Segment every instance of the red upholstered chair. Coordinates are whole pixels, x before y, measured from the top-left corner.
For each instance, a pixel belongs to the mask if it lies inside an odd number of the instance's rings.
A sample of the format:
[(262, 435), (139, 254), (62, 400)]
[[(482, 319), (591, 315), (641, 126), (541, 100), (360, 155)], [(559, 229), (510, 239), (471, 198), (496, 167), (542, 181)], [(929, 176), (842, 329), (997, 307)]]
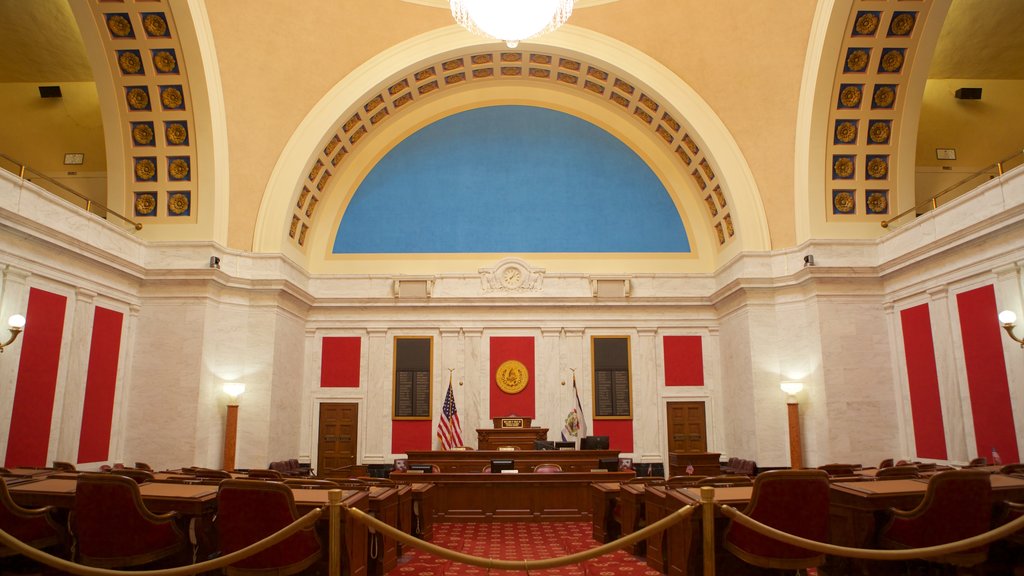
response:
[(153, 468), (149, 465), (147, 463), (143, 462), (136, 461), (134, 467), (137, 469), (153, 472)]
[(57, 470), (64, 471), (76, 471), (76, 468), (74, 464), (68, 462), (58, 461), (54, 461), (52, 467)]
[(878, 466), (878, 469), (882, 469), (886, 468), (891, 467), (894, 465), (894, 460), (891, 458), (886, 458), (881, 461)]
[[(779, 470), (765, 472), (757, 476), (754, 482), (751, 500), (744, 513), (755, 520), (790, 534), (821, 542), (829, 542), (829, 489), (828, 474), (820, 470)], [(781, 569), (799, 569), (819, 566), (824, 560), (824, 555), (801, 548), (782, 543), (759, 534), (733, 520), (727, 527), (724, 538), (724, 547), (745, 562), (764, 568)]]
[(247, 477), (251, 479), (270, 480), (282, 480), (284, 477), (281, 472), (275, 470), (265, 469), (252, 469), (247, 472)]
[(78, 478), (73, 516), (73, 531), (77, 539), (78, 562), (89, 566), (111, 568), (142, 565), (181, 554), (181, 561), (187, 556), (188, 543), (174, 521), (177, 515), (173, 513), (156, 515), (150, 512), (142, 501), (137, 483), (133, 479), (115, 474), (84, 474)]
[(562, 469), (560, 465), (551, 463), (545, 463), (543, 464), (539, 464), (534, 467), (533, 472), (538, 473), (555, 473), (562, 472)]
[(1014, 463), (1012, 464), (1007, 464), (1001, 467), (999, 473), (1008, 475), (1013, 474), (1024, 474), (1024, 464), (1020, 463)]
[[(923, 501), (915, 509), (907, 511), (892, 509), (892, 519), (880, 531), (879, 541), (882, 547), (890, 549), (903, 549), (933, 546), (957, 541), (986, 532), (991, 526), (991, 487), (990, 474), (985, 471), (964, 469), (941, 472), (931, 478)], [(960, 566), (972, 566), (986, 560), (988, 545), (958, 553), (937, 557), (930, 560)]]
[[(280, 530), (300, 517), (296, 509), (291, 489), (282, 483), (247, 480), (224, 480), (218, 487), (218, 515), (215, 523), (222, 553), (226, 554), (242, 549)], [(318, 561), (322, 554), (321, 545), (314, 528), (310, 527), (300, 531), (280, 543), (226, 568), (226, 574), (241, 576), (269, 575), (284, 576), (304, 571)]]
[(874, 477), (879, 480), (908, 479), (918, 478), (921, 476), (916, 465), (897, 465), (879, 469)]
[[(56, 545), (60, 542), (62, 535), (60, 527), (52, 518), (50, 514), (52, 507), (35, 508), (31, 509), (21, 507), (14, 502), (10, 496), (5, 482), (0, 479), (0, 529), (26, 544), (35, 548), (41, 549)], [(0, 545), (0, 558), (18, 554), (13, 549)]]
[(988, 465), (987, 458), (983, 457), (978, 457), (973, 459), (969, 462), (968, 467), (982, 467)]
[(232, 477), (229, 472), (222, 470), (203, 468), (198, 468), (194, 470), (194, 474), (197, 478), (216, 479), (228, 479)]

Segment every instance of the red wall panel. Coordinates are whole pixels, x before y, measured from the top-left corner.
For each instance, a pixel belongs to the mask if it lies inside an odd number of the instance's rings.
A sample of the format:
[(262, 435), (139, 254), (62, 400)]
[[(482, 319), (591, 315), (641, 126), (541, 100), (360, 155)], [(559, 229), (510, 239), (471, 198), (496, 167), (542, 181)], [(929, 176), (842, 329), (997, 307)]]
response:
[(593, 429), (590, 435), (599, 436), (609, 436), (609, 449), (624, 452), (633, 452), (633, 419), (627, 420), (595, 420), (593, 423)]
[(360, 369), (360, 349), (361, 339), (357, 337), (324, 337), (322, 345), (321, 380), (320, 387), (359, 387)]
[[(536, 387), (534, 349), (534, 337), (491, 337), (490, 342), (490, 418), (513, 415), (531, 418), (535, 417), (535, 391)], [(529, 375), (529, 380), (525, 389), (515, 394), (509, 394), (498, 388), (495, 374), (499, 366), (507, 360), (517, 360), (524, 365)]]
[(901, 316), (911, 409), (916, 447), (916, 456), (925, 458), (946, 459), (947, 455), (943, 420), (936, 367), (933, 341), (928, 304), (924, 304), (901, 311)]
[(31, 287), (29, 295), (25, 329), (22, 335), (20, 363), (18, 369), (6, 457), (4, 466), (46, 466), (52, 417), (67, 299), (63, 296)]
[(392, 454), (403, 454), (410, 450), (431, 450), (434, 436), (431, 431), (431, 420), (392, 420)]
[(1013, 419), (1003, 349), (1003, 334), (998, 322), (994, 288), (990, 285), (958, 294), (957, 301), (977, 450), (979, 455), (988, 457), (993, 449), (997, 449), (1004, 462), (1019, 462), (1019, 456)]
[(78, 456), (78, 463), (95, 462), (108, 460), (121, 338), (123, 314), (97, 306), (95, 310), (91, 342)]
[(665, 336), (663, 340), (665, 363), (665, 386), (704, 386), (704, 376), (702, 350), (702, 341), (700, 336)]

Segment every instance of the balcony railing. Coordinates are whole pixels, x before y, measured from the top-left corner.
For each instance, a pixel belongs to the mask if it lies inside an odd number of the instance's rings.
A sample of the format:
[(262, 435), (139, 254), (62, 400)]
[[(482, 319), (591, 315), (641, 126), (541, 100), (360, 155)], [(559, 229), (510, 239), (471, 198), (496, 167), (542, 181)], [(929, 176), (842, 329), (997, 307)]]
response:
[(112, 216), (131, 226), (136, 230), (141, 230), (143, 225), (126, 217), (102, 204), (91, 199), (19, 161), (0, 152), (0, 166), (24, 180), (30, 181), (51, 193), (75, 205), (83, 208), (87, 211), (107, 219)]
[(951, 200), (969, 191), (994, 178), (1001, 178), (1005, 172), (1024, 163), (1024, 151), (1017, 151), (1012, 155), (970, 175), (932, 196), (928, 201), (914, 206), (887, 220), (882, 220), (880, 224), (884, 228), (889, 228), (892, 224), (910, 214), (920, 215), (935, 209), (943, 203)]

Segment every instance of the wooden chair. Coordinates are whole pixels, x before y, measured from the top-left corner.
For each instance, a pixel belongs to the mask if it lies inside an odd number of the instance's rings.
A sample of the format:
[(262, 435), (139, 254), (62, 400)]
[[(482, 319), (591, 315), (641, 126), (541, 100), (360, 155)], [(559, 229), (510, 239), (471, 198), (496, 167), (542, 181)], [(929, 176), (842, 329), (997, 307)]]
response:
[(270, 480), (283, 480), (284, 476), (279, 471), (267, 469), (250, 469), (247, 473), (247, 477), (251, 479)]
[[(990, 475), (987, 471), (971, 470), (953, 470), (938, 473), (930, 479), (924, 499), (916, 508), (907, 511), (890, 509), (892, 519), (880, 530), (879, 541), (882, 547), (889, 549), (903, 549), (935, 546), (965, 539), (988, 531), (991, 523), (991, 488)], [(986, 559), (988, 545), (964, 551), (932, 558), (931, 561), (966, 567), (981, 563)]]
[(895, 464), (893, 458), (886, 458), (881, 461), (878, 466), (878, 470), (885, 468), (891, 467)]
[(978, 457), (973, 459), (969, 462), (968, 467), (982, 467), (988, 465), (987, 459), (984, 457)]
[(819, 466), (817, 468), (817, 469), (826, 471), (831, 476), (853, 476), (855, 470), (862, 467), (859, 465), (835, 463)]
[(122, 468), (124, 469), (111, 470), (111, 473), (127, 477), (133, 479), (136, 483), (140, 484), (154, 481), (154, 474), (149, 471), (137, 469)]
[[(215, 524), (222, 553), (227, 554), (244, 548), (277, 532), (300, 517), (296, 509), (291, 489), (283, 483), (232, 479), (222, 481), (218, 490), (218, 510)], [(284, 576), (305, 571), (322, 557), (321, 544), (314, 527), (309, 527), (294, 534), (280, 543), (225, 568), (227, 576), (245, 576), (268, 575)]]
[(741, 475), (722, 475), (718, 476), (708, 477), (698, 481), (695, 485), (700, 486), (716, 486), (720, 487), (739, 486), (753, 486), (753, 481), (749, 476)]
[(187, 541), (175, 523), (176, 513), (154, 514), (147, 509), (141, 498), (138, 485), (133, 479), (116, 474), (84, 474), (78, 478), (73, 518), (73, 531), (77, 538), (78, 563), (103, 568), (117, 568), (147, 564), (158, 560), (174, 558), (179, 563), (185, 561), (190, 551)]
[(916, 466), (912, 465), (898, 465), (877, 470), (875, 477), (878, 480), (907, 479), (920, 478), (920, 474)]
[[(63, 535), (61, 527), (51, 516), (52, 507), (32, 508), (24, 508), (15, 503), (9, 493), (6, 482), (0, 480), (0, 529), (29, 546), (39, 549), (43, 549), (57, 545), (62, 541)], [(11, 556), (18, 554), (15, 550), (0, 544), (0, 558)]]
[(560, 465), (551, 463), (542, 463), (534, 466), (533, 471), (535, 473), (555, 473), (562, 472), (562, 469)]
[(232, 478), (231, 474), (227, 471), (207, 468), (196, 468), (194, 471), (194, 475), (198, 478), (221, 479), (228, 479)]
[[(754, 479), (751, 501), (743, 512), (749, 517), (784, 532), (819, 542), (829, 542), (829, 492), (828, 473), (820, 470), (778, 470), (764, 472)], [(824, 563), (825, 555), (783, 543), (759, 534), (733, 520), (729, 523), (724, 536), (724, 547), (745, 562), (764, 568), (789, 570), (815, 567)]]
[(52, 467), (57, 470), (64, 471), (70, 471), (72, 472), (77, 471), (75, 465), (69, 462), (59, 461), (54, 461)]
[(136, 469), (144, 470), (148, 471), (153, 472), (153, 468), (149, 465), (147, 463), (143, 462), (136, 461), (134, 465)]

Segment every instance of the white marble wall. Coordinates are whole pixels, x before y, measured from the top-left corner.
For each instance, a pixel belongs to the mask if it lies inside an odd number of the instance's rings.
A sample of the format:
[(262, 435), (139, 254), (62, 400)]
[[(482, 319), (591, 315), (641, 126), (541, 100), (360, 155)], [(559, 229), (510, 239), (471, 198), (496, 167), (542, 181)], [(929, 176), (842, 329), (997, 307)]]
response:
[[(391, 278), (371, 276), (310, 277), (278, 255), (236, 253), (210, 243), (143, 243), (121, 229), (52, 198), (0, 171), (0, 265), (10, 267), (0, 299), (0, 314), (24, 308), (28, 286), (44, 287), (70, 298), (49, 456), (74, 459), (88, 352), (81, 340), (88, 337), (92, 309), (103, 302), (127, 313), (121, 379), (116, 403), (112, 461), (144, 460), (156, 466), (220, 465), (226, 399), (220, 387), (226, 381), (243, 381), (250, 387), (242, 400), (237, 466), (264, 466), (269, 460), (296, 456), (314, 459), (318, 403), (340, 399), (360, 403), (360, 461), (367, 463), (391, 460), (390, 424), (393, 341), (396, 334), (434, 337), (435, 402), (442, 400), (450, 368), (454, 368), (455, 394), (469, 445), (475, 443), (473, 429), (489, 425), (489, 339), (495, 335), (533, 336), (536, 350), (537, 422), (556, 436), (572, 403), (570, 368), (575, 368), (585, 414), (591, 414), (590, 335), (630, 336), (633, 385), (635, 459), (664, 459), (664, 402), (689, 397), (709, 402), (710, 449), (776, 467), (788, 464), (786, 408), (779, 380), (800, 379), (808, 386), (801, 396), (806, 465), (845, 460), (869, 464), (881, 456), (901, 456), (912, 447), (898, 311), (915, 303), (930, 302), (951, 461), (971, 456), (970, 410), (965, 403), (954, 294), (973, 285), (995, 284), (999, 306), (1013, 308), (1024, 318), (1020, 267), (1024, 261), (1024, 172), (1018, 170), (878, 240), (814, 240), (802, 246), (773, 253), (740, 255), (713, 275), (639, 275), (631, 278), (630, 298), (595, 299), (586, 275), (548, 270), (534, 292), (486, 290), (475, 271), (434, 277), (430, 299), (396, 299)], [(696, 334), (703, 336), (706, 387), (666, 389), (661, 335)], [(320, 343), (329, 334), (362, 338), (359, 388), (319, 389)], [(7, 437), (19, 350), (18, 343), (0, 357), (0, 430)], [(1007, 339), (1004, 351), (1016, 418), (1024, 418), (1024, 353)], [(208, 269), (209, 254), (222, 256), (221, 270)], [(803, 268), (802, 257), (813, 252), (817, 267)], [(1019, 444), (1024, 445), (1024, 422), (1018, 421)]]

